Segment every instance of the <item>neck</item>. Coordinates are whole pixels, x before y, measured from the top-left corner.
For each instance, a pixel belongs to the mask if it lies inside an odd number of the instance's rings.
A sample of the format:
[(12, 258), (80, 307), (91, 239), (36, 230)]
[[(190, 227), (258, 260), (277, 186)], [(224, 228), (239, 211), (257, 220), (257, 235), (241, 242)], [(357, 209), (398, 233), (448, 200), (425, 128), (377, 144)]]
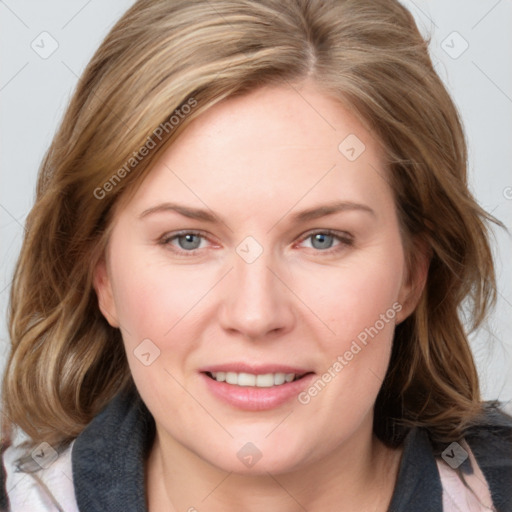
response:
[(147, 461), (146, 478), (148, 501), (148, 510), (152, 512), (184, 510), (194, 512), (207, 508), (211, 512), (229, 512), (242, 509), (252, 512), (279, 510), (283, 512), (295, 512), (300, 509), (314, 512), (332, 509), (335, 502), (338, 511), (387, 511), (392, 496), (402, 451), (389, 449), (373, 435), (370, 420), (365, 427), (361, 427), (353, 436), (323, 458), (302, 464), (298, 468), (284, 473), (249, 475), (225, 471), (202, 459), (157, 427), (156, 437)]

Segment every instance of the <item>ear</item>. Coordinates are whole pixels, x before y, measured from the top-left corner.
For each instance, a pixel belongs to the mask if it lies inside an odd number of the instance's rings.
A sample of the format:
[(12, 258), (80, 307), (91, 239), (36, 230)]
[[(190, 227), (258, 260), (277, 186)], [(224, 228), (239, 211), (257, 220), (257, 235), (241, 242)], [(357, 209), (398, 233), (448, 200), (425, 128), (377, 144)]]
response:
[(93, 286), (97, 295), (99, 308), (105, 318), (112, 327), (119, 327), (116, 308), (112, 290), (111, 281), (109, 276), (106, 262), (104, 256), (98, 262), (94, 270), (93, 281)]
[(412, 256), (406, 259), (403, 282), (399, 294), (398, 301), (403, 308), (397, 313), (396, 320), (397, 325), (403, 321), (413, 313), (417, 306), (420, 300), (427, 281), (428, 274), (431, 257), (431, 250), (425, 241), (418, 241), (413, 244), (412, 251)]

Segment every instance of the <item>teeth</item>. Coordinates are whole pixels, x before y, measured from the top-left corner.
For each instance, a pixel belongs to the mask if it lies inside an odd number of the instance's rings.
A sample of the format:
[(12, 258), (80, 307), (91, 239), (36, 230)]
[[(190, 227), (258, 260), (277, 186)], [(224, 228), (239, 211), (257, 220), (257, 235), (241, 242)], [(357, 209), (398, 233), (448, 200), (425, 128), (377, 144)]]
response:
[(211, 376), (219, 382), (225, 382), (229, 384), (245, 387), (249, 386), (262, 387), (269, 387), (276, 386), (291, 382), (295, 379), (296, 374), (292, 373), (287, 374), (283, 373), (273, 373), (257, 375), (248, 373), (224, 372), (212, 372)]
[(254, 375), (246, 373), (241, 373), (237, 375), (236, 373), (233, 373), (234, 377), (232, 383), (241, 386), (255, 386), (257, 381), (260, 378)]
[[(286, 375), (282, 373), (276, 373), (274, 376), (274, 383), (275, 385), (279, 385), (283, 384), (286, 380)], [(288, 374), (292, 376), (292, 381), (295, 375), (293, 374)]]

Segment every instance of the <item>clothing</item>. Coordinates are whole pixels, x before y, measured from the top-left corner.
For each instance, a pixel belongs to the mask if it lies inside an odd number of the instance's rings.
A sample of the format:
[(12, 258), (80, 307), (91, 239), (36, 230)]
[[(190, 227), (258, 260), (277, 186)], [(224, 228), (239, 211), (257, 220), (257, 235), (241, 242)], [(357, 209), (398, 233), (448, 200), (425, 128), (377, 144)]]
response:
[[(150, 449), (154, 435), (154, 421), (136, 390), (118, 394), (106, 407), (52, 464), (32, 473), (15, 471), (15, 461), (24, 451), (12, 445), (6, 449), (2, 461), (8, 475), (4, 484), (11, 503), (10, 512), (146, 512), (144, 477), (144, 461)], [(486, 510), (501, 512), (512, 512), (512, 418), (501, 413), (496, 409), (489, 409), (488, 422), (472, 429), (459, 445), (470, 455), (460, 466), (473, 485), (477, 483), (477, 492), (483, 505), (466, 489), (453, 469), (441, 458), (435, 458), (427, 431), (422, 428), (412, 428), (406, 436), (396, 486), (388, 512), (480, 512)], [(36, 463), (31, 461), (24, 471), (30, 471)]]

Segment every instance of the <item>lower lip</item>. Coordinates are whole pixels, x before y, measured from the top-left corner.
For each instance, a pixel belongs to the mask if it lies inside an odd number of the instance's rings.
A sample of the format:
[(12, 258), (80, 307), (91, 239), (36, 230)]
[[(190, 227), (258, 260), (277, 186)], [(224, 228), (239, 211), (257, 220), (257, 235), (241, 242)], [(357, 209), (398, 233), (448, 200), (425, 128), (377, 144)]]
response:
[(295, 381), (277, 386), (263, 388), (250, 386), (245, 387), (216, 381), (204, 373), (201, 373), (206, 385), (213, 395), (231, 405), (240, 409), (252, 411), (261, 411), (276, 408), (294, 398), (309, 385), (315, 374), (309, 374)]

